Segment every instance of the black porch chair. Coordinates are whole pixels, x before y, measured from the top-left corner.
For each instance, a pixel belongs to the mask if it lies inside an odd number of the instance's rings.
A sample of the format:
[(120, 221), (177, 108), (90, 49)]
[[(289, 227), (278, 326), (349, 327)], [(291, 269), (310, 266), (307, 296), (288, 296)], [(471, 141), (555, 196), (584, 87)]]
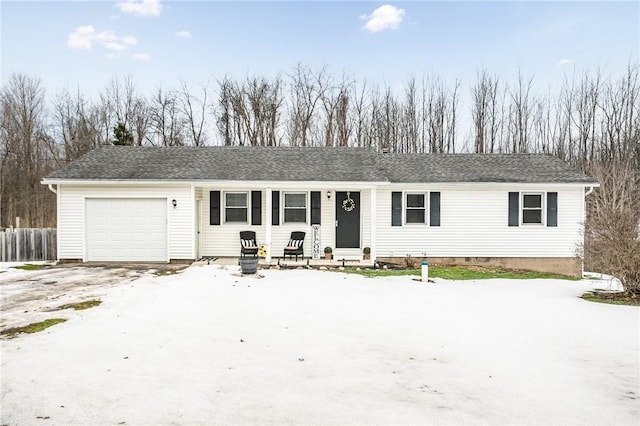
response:
[(288, 244), (284, 249), (284, 258), (288, 255), (290, 259), (294, 256), (297, 262), (299, 254), (304, 259), (304, 254), (303, 245), (306, 232), (299, 231), (295, 231), (291, 233), (291, 235)]
[(241, 253), (241, 257), (246, 257), (244, 256), (251, 255), (257, 257), (259, 247), (258, 246), (256, 240), (256, 233), (253, 231), (240, 231)]

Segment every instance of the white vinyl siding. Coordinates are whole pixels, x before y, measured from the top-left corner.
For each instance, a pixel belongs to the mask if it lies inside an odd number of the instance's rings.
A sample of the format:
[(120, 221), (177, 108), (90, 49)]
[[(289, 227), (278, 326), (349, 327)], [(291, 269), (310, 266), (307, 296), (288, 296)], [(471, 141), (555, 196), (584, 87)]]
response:
[[(63, 259), (85, 259), (85, 198), (163, 198), (168, 200), (167, 220), (168, 250), (169, 259), (191, 259), (195, 258), (194, 247), (194, 239), (195, 215), (191, 185), (172, 186), (150, 185), (107, 185), (103, 186), (87, 185), (68, 185), (60, 184), (58, 188), (59, 194), (58, 239), (58, 258)], [(169, 205), (174, 198), (177, 204), (176, 209)]]
[[(575, 257), (576, 244), (582, 240), (582, 230), (579, 222), (582, 218), (582, 187), (565, 185), (527, 186), (491, 185), (486, 186), (452, 185), (431, 186), (427, 188), (414, 185), (416, 189), (407, 189), (407, 185), (390, 185), (378, 190), (377, 229), (377, 257), (429, 256), (438, 257)], [(441, 227), (391, 226), (391, 191), (404, 191), (408, 192), (431, 191), (440, 191)], [(508, 195), (510, 191), (529, 193), (544, 193), (551, 190), (558, 193), (558, 227), (531, 226), (508, 227)]]

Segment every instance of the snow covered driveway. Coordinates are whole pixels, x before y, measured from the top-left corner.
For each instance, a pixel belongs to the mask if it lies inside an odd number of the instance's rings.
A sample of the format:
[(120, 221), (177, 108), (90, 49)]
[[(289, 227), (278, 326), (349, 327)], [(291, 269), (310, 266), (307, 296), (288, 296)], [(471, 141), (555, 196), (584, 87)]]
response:
[(637, 425), (640, 417), (639, 329), (640, 308), (589, 303), (576, 297), (592, 286), (589, 281), (528, 280), (439, 281), (429, 285), (404, 277), (373, 279), (324, 271), (262, 271), (265, 278), (239, 277), (236, 268), (194, 266), (177, 275), (161, 277), (145, 276), (129, 285), (108, 288), (100, 306), (78, 313), (68, 321), (36, 334), (1, 341), (1, 423), (10, 425), (125, 424), (596, 424)]
[[(124, 285), (146, 274), (155, 272), (146, 265), (127, 265), (123, 267), (111, 266), (107, 267), (97, 266), (87, 266), (70, 264), (65, 266), (48, 267), (40, 270), (28, 271), (12, 268), (12, 266), (25, 264), (20, 262), (13, 263), (0, 263), (0, 305), (2, 309), (2, 314), (0, 318), (0, 330), (24, 325), (51, 317), (51, 311), (65, 304), (76, 303), (92, 299), (99, 299), (111, 287)], [(67, 317), (73, 313), (66, 311), (63, 317)], [(160, 264), (161, 269), (168, 267)], [(46, 262), (34, 262), (41, 265)]]

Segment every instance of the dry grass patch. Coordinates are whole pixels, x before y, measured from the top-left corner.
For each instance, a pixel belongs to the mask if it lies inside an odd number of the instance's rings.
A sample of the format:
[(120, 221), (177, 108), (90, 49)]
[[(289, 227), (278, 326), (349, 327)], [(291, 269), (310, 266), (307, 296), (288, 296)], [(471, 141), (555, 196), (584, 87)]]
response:
[(66, 319), (58, 318), (55, 318), (29, 324), (25, 326), (9, 328), (4, 330), (0, 332), (0, 335), (6, 336), (10, 338), (16, 337), (18, 334), (25, 333), (30, 334), (42, 331), (52, 326), (66, 321)]
[(68, 304), (63, 305), (53, 310), (62, 310), (66, 309), (83, 310), (91, 308), (97, 306), (101, 304), (101, 300), (88, 300), (90, 301), (85, 301), (76, 303)]

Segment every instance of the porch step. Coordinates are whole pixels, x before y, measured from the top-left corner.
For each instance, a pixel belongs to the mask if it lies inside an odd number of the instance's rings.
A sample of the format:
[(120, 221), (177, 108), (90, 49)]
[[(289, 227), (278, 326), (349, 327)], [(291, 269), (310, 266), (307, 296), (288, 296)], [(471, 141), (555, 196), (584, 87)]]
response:
[(363, 260), (362, 250), (358, 248), (356, 249), (335, 249), (333, 253), (333, 259), (336, 260), (359, 261)]

